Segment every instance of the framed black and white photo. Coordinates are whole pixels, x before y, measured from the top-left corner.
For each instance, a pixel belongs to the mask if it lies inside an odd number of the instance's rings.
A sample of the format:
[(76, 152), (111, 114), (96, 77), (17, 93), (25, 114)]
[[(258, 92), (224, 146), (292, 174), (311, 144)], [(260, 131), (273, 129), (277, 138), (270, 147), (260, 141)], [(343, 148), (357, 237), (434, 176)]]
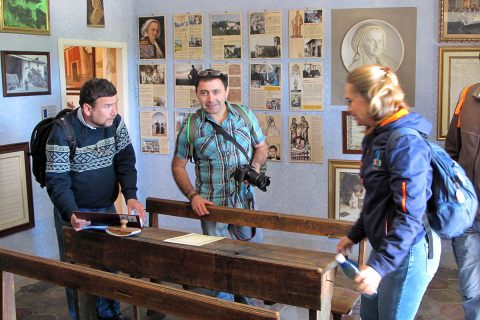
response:
[(347, 221), (355, 221), (359, 218), (363, 205), (365, 190), (361, 182), (360, 175), (360, 161), (344, 160), (329, 160), (328, 170), (329, 192), (328, 197), (329, 199), (328, 218)]
[(1, 56), (3, 92), (3, 97), (40, 95), (47, 95), (51, 94), (50, 63), (50, 52), (11, 51), (2, 51)]
[(456, 1), (440, 0), (440, 41), (480, 41), (480, 7), (473, 1)]

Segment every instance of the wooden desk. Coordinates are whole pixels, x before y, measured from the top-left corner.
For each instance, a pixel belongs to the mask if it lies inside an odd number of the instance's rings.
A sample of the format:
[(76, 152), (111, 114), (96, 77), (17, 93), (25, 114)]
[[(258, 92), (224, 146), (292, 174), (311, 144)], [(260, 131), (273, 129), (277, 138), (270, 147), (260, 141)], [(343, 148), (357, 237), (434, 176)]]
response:
[(187, 234), (183, 232), (152, 228), (144, 228), (141, 234), (135, 237), (119, 238), (110, 236), (103, 232), (89, 231), (76, 232), (70, 227), (64, 227), (65, 258), (74, 262), (121, 271), (133, 275), (229, 292), (242, 295), (321, 311), (318, 318), (325, 319), (329, 318), (335, 268), (334, 254), (315, 251), (224, 239), (199, 247), (164, 242), (165, 239)]

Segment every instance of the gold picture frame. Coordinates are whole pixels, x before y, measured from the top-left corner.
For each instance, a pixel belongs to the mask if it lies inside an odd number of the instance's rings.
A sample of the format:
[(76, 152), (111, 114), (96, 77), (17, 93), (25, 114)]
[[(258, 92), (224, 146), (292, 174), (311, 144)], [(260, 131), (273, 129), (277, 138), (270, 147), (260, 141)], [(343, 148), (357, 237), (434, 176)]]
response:
[(358, 218), (363, 205), (363, 197), (365, 193), (360, 177), (360, 161), (350, 160), (329, 160), (328, 165), (328, 197), (329, 201), (328, 212), (328, 218), (346, 221), (356, 221)]
[(0, 183), (2, 186), (2, 192), (0, 196), (0, 237), (23, 230), (34, 227), (34, 215), (33, 206), (30, 161), (28, 156), (29, 148), (28, 142), (19, 143), (0, 146)]
[(463, 7), (457, 6), (455, 2), (444, 0), (440, 0), (440, 41), (480, 41), (480, 34), (479, 30), (480, 22), (480, 8), (474, 5), (470, 2), (465, 1)]
[(19, 33), (41, 35), (50, 35), (49, 12), (49, 0), (40, 0), (35, 3), (31, 1), (0, 0), (0, 32)]
[(449, 125), (453, 115), (461, 90), (469, 84), (478, 82), (478, 75), (480, 72), (480, 47), (439, 47), (438, 103), (437, 140), (445, 140)]

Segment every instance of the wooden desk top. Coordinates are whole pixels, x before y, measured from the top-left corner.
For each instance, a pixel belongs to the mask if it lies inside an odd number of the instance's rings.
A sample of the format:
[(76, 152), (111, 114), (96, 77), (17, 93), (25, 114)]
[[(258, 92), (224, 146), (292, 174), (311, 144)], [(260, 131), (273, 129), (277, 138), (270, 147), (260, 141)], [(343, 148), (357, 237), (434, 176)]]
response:
[(264, 244), (253, 243), (227, 239), (223, 239), (200, 247), (164, 242), (163, 240), (188, 233), (162, 229), (146, 228), (138, 236), (122, 238), (113, 237), (99, 231), (86, 231), (76, 232), (70, 227), (64, 227), (65, 255), (67, 259), (80, 263), (117, 270), (138, 276), (231, 292), (247, 296), (319, 310), (321, 305), (322, 277), (336, 266), (333, 253), (329, 253)]

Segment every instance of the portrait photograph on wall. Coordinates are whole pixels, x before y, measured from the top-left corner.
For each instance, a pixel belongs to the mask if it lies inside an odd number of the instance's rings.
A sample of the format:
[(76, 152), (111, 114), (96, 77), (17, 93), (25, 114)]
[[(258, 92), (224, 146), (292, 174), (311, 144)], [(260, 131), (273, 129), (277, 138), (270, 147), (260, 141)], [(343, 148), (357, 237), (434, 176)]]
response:
[(5, 32), (31, 34), (42, 35), (50, 35), (49, 14), (49, 0), (38, 0), (34, 1), (20, 0), (0, 0), (1, 15), (0, 18), (0, 31)]
[(331, 95), (331, 105), (344, 106), (343, 93), (344, 82), (349, 72), (359, 66), (369, 63), (374, 63), (388, 66), (395, 71), (400, 79), (409, 79), (401, 83), (405, 93), (407, 103), (411, 106), (415, 106), (416, 33), (417, 9), (410, 7), (402, 8), (332, 9), (332, 37), (331, 58), (332, 62)]
[(165, 33), (165, 16), (152, 16), (148, 17), (138, 17), (139, 35), (139, 59), (165, 59), (166, 57), (165, 42), (166, 44)]
[(1, 56), (3, 95), (5, 97), (20, 96), (43, 95), (47, 95), (51, 94), (50, 60), (50, 52), (12, 51), (2, 51)]
[(90, 27), (104, 28), (105, 26), (105, 20), (104, 13), (103, 0), (87, 0), (87, 26)]
[(363, 202), (365, 194), (365, 190), (361, 182), (360, 173), (360, 161), (344, 160), (329, 160), (328, 167), (328, 171), (329, 207), (329, 218), (334, 219), (348, 221), (356, 221), (359, 217), (363, 206)]
[(480, 41), (480, 4), (478, 1), (452, 0), (440, 0), (440, 41)]

